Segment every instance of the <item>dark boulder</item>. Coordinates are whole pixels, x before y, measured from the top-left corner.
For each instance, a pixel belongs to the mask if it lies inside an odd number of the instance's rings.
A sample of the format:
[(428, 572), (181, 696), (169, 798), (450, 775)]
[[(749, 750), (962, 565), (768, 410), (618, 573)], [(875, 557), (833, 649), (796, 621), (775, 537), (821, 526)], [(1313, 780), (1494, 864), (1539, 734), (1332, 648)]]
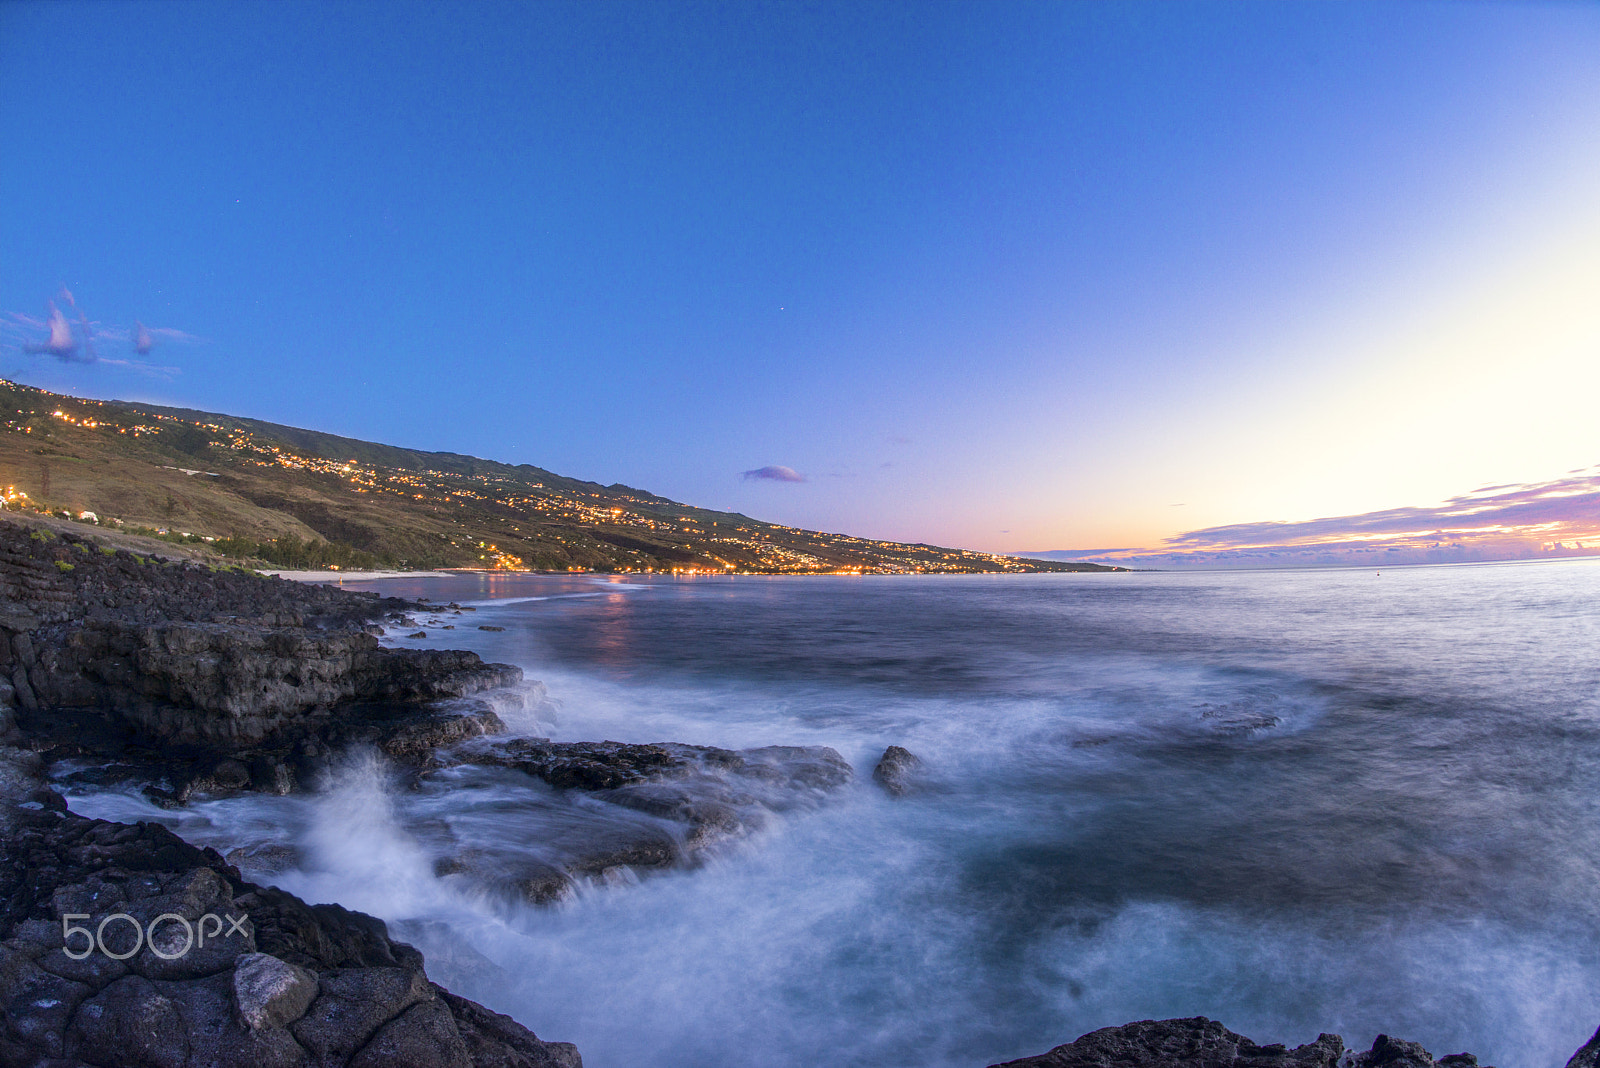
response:
[(474, 1002), (437, 988), (440, 997), (451, 1010), (460, 1034), (466, 1043), (474, 1068), (582, 1068), (578, 1049), (570, 1043), (532, 1041), (532, 1034), (509, 1017), (495, 1013)]
[[(1160, 1020), (1148, 1020), (1097, 1030), (1040, 1055), (1010, 1061), (992, 1068), (1252, 1068), (1477, 1068), (1475, 1056), (1464, 1053), (1434, 1059), (1420, 1044), (1379, 1035), (1367, 1052), (1346, 1051), (1341, 1036), (1323, 1033), (1314, 1042), (1291, 1049), (1282, 1044), (1260, 1045), (1205, 1017)], [(1591, 1044), (1600, 1050), (1600, 1034)]]
[(1600, 1030), (1597, 1030), (1586, 1044), (1573, 1054), (1567, 1063), (1566, 1068), (1600, 1068)]
[(889, 745), (873, 770), (873, 778), (890, 796), (899, 797), (906, 793), (917, 770), (923, 766), (923, 762), (907, 750), (897, 745)]
[(1156, 1021), (1148, 1020), (1097, 1030), (1040, 1055), (1012, 1061), (991, 1068), (1135, 1068), (1285, 1068), (1334, 1068), (1344, 1050), (1341, 1037), (1324, 1033), (1314, 1042), (1291, 1050), (1282, 1045), (1261, 1046), (1205, 1017)]

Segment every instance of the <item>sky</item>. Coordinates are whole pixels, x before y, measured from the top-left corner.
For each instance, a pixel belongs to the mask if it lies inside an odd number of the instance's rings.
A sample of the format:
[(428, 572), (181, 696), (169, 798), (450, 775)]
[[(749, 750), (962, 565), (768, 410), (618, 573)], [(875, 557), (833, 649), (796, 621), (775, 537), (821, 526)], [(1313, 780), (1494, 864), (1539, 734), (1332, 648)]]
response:
[(1600, 547), (1600, 8), (1588, 3), (679, 3), (0, 3), (0, 376), (61, 392), (185, 405), (424, 449), (470, 453), (812, 529), (991, 550), (1215, 566), (1522, 557)]

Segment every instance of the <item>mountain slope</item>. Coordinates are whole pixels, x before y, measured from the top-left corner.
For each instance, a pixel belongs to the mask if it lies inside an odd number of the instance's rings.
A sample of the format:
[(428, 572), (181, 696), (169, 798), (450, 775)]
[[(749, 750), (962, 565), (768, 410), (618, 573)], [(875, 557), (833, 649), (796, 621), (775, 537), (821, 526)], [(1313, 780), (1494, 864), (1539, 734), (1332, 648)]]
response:
[(634, 488), (573, 480), (530, 465), (509, 465), (460, 454), (422, 452), (221, 414), (116, 401), (82, 400), (0, 380), (0, 484), (8, 506), (93, 513), (99, 521), (205, 543), (224, 554), (293, 566), (482, 567), (553, 570), (809, 573), (1023, 572), (1120, 570), (1094, 565), (1033, 560), (801, 530), (678, 503)]

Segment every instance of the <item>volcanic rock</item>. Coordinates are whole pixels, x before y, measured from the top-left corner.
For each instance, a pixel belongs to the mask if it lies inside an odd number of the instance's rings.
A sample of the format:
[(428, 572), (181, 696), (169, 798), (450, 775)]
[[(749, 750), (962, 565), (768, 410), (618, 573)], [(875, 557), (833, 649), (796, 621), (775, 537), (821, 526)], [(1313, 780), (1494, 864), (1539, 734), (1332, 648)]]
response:
[(1571, 1057), (1564, 1068), (1600, 1068), (1600, 1030), (1597, 1030), (1592, 1038)]
[[(514, 769), (557, 789), (553, 797), (544, 785), (529, 783), (529, 804), (536, 806), (542, 836), (536, 844), (508, 839), (497, 848), (486, 844), (457, 845), (447, 832), (436, 845), (435, 874), (460, 876), (493, 893), (536, 904), (562, 900), (580, 880), (611, 881), (633, 870), (666, 868), (697, 861), (702, 852), (725, 839), (761, 828), (768, 813), (814, 806), (852, 780), (852, 767), (832, 748), (771, 746), (737, 751), (676, 743), (554, 742), (541, 738), (479, 739), (435, 753), (430, 775), (468, 766)], [(607, 816), (595, 808), (594, 801), (628, 811)], [(570, 795), (582, 795), (582, 804), (561, 800)]]
[(319, 992), (318, 980), (312, 972), (263, 953), (241, 954), (237, 960), (232, 978), (234, 998), (240, 1021), (252, 1031), (272, 1026), (283, 1027), (301, 1018)]
[(880, 784), (885, 791), (894, 797), (901, 797), (907, 792), (910, 778), (924, 765), (922, 761), (907, 750), (897, 745), (889, 745), (873, 770), (873, 779)]
[[(38, 755), (0, 746), (0, 991), (0, 1064), (56, 1063), (109, 1068), (126, 1065), (415, 1066), (582, 1068), (576, 1049), (567, 1043), (545, 1043), (521, 1025), (428, 983), (420, 953), (390, 938), (382, 921), (332, 905), (311, 906), (281, 890), (249, 884), (212, 850), (193, 847), (160, 826), (88, 820), (46, 802)], [(81, 929), (64, 938), (63, 919)], [(133, 925), (155, 934), (135, 940)]]
[(1281, 1044), (1260, 1045), (1203, 1016), (1183, 1019), (1148, 1020), (1100, 1029), (1040, 1055), (1011, 1061), (990, 1068), (1215, 1068), (1455, 1068), (1477, 1068), (1476, 1057), (1463, 1053), (1434, 1059), (1420, 1044), (1379, 1035), (1368, 1052), (1346, 1051), (1341, 1036), (1323, 1033), (1314, 1042), (1291, 1049)]
[(505, 729), (488, 705), (442, 707), (439, 703), (522, 682), (520, 668), (483, 662), (471, 651), (384, 649), (366, 628), (373, 617), (399, 618), (414, 602), (271, 578), (239, 569), (217, 568), (148, 557), (95, 544), (84, 537), (0, 521), (0, 739), (14, 728), (55, 757), (82, 754), (151, 765), (173, 784), (168, 800), (181, 803), (191, 792), (254, 789), (283, 794), (316, 774), (333, 748), (369, 741), (397, 760), (415, 760), (435, 746)]

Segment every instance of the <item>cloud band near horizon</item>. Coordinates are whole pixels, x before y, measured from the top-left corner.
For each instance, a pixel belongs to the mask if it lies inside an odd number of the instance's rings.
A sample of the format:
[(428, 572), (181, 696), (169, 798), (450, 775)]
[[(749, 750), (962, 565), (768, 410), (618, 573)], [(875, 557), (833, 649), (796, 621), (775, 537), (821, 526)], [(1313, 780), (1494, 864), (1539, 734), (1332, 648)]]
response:
[(1346, 516), (1297, 521), (1267, 521), (1225, 525), (1184, 532), (1166, 539), (1161, 547), (1022, 552), (1016, 555), (1159, 567), (1277, 567), (1493, 561), (1545, 558), (1555, 555), (1600, 555), (1600, 469), (1599, 465), (1559, 479), (1536, 483), (1488, 486), (1429, 507), (1402, 507)]

